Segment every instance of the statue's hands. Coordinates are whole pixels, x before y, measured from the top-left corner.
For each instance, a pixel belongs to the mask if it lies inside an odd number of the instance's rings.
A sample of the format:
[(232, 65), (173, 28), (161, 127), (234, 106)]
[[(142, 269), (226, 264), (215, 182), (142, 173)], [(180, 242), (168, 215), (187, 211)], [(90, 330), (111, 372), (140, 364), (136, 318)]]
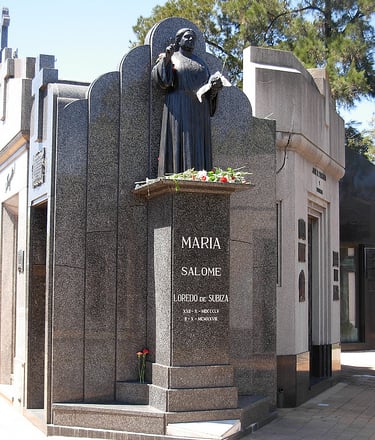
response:
[(219, 77), (215, 77), (215, 76), (210, 79), (211, 87), (211, 91), (214, 93), (216, 93), (223, 88), (223, 84), (221, 78)]
[(175, 51), (175, 46), (176, 45), (172, 44), (168, 46), (167, 47), (165, 51), (165, 63), (168, 64), (171, 60), (172, 56)]

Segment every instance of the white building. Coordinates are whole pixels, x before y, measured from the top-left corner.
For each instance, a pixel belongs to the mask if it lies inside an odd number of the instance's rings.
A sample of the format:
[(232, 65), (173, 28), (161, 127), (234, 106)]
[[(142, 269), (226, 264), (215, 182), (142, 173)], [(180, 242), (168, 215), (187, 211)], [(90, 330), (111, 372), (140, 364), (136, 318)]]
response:
[(281, 405), (293, 406), (300, 404), (322, 388), (340, 367), (339, 234), (339, 180), (344, 174), (345, 159), (344, 138), (344, 122), (337, 113), (331, 96), (327, 74), (324, 69), (306, 70), (291, 52), (250, 47), (244, 51), (244, 90), (251, 102), (254, 116), (276, 120), (276, 194), (278, 218), (277, 348), (278, 390)]

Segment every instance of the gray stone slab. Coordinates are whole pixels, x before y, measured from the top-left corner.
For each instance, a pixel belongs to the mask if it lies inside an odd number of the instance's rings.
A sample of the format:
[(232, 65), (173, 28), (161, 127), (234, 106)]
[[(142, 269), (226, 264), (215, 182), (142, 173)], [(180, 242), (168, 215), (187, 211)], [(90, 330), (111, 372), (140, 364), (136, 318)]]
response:
[[(235, 369), (235, 383), (239, 391), (239, 395), (248, 395), (267, 396), (270, 400), (271, 403), (275, 404), (276, 400), (276, 377), (275, 373), (276, 367), (276, 356), (273, 354), (258, 354), (248, 355), (242, 358), (238, 357), (232, 359), (232, 363)], [(240, 338), (241, 333), (237, 334)]]
[(91, 85), (88, 95), (89, 121), (87, 159), (87, 211), (86, 234), (86, 278), (85, 301), (85, 352), (84, 357), (85, 401), (113, 401), (115, 397), (116, 321), (117, 259), (117, 237), (118, 171), (119, 131), (120, 109), (120, 72), (111, 72), (100, 77)]
[(54, 373), (51, 379), (51, 388), (52, 398), (53, 402), (80, 401), (84, 400), (84, 361), (83, 357), (84, 347), (84, 321), (82, 318), (84, 315), (84, 272), (82, 269), (63, 266), (56, 266), (54, 273), (54, 311), (52, 357), (52, 368)]
[(276, 334), (273, 327), (276, 325), (276, 299), (274, 295), (274, 287), (276, 284), (276, 278), (271, 274), (275, 273), (267, 265), (260, 268), (254, 268), (253, 279), (254, 286), (253, 309), (253, 315), (255, 323), (254, 329), (257, 329), (254, 333), (254, 349), (255, 353), (265, 353), (270, 354), (276, 352)]
[(203, 411), (221, 409), (233, 409), (237, 408), (238, 397), (237, 392), (237, 388), (233, 387), (208, 388), (192, 389), (164, 389), (150, 384), (150, 405), (163, 411), (172, 412), (195, 411)]
[(116, 236), (115, 232), (98, 232), (88, 234), (86, 252), (87, 257), (86, 276), (85, 315), (85, 351), (84, 355), (85, 363), (85, 401), (113, 401), (115, 397), (115, 358), (116, 336), (116, 323), (114, 319), (116, 312)]
[(161, 364), (179, 366), (227, 364), (228, 348), (227, 330), (229, 323), (229, 200), (228, 196), (201, 193), (197, 194), (179, 192), (163, 196), (150, 204), (151, 218), (157, 217), (158, 221), (152, 224), (154, 229), (152, 234), (154, 246), (149, 261), (154, 264), (154, 270), (156, 309), (156, 361)]
[(147, 383), (131, 382), (116, 382), (116, 402), (124, 402), (128, 404), (144, 405), (148, 405), (149, 401), (149, 386)]
[(219, 365), (213, 366), (177, 367), (168, 367), (153, 363), (152, 366), (152, 373), (153, 383), (158, 384), (160, 387), (178, 389), (189, 388), (218, 387), (233, 386), (234, 374), (232, 366), (223, 366)]
[(134, 187), (134, 182), (143, 180), (149, 175), (150, 159), (150, 119), (149, 115), (150, 97), (150, 51), (148, 46), (141, 46), (130, 51), (123, 59), (120, 65), (120, 113), (118, 163), (118, 198), (117, 213), (118, 217), (117, 234), (117, 337), (116, 373), (118, 381), (137, 380), (137, 362), (136, 353), (149, 345), (146, 339), (148, 327), (147, 310), (147, 208), (144, 202), (134, 197), (131, 191)]
[(119, 91), (120, 83), (119, 72), (111, 72), (100, 77), (91, 85), (88, 96), (89, 118), (87, 163), (87, 232), (116, 230), (117, 225), (117, 202), (118, 180), (118, 160), (120, 95)]
[(55, 180), (56, 184), (55, 190), (54, 253), (55, 264), (76, 267), (85, 268), (85, 255), (84, 251), (86, 239), (86, 206), (87, 142), (87, 102), (82, 100), (70, 102), (70, 100), (59, 98), (58, 103), (58, 133), (59, 141), (56, 148)]
[(144, 410), (142, 411), (136, 409), (136, 406), (129, 406), (113, 405), (105, 407), (102, 405), (87, 405), (83, 406), (65, 405), (53, 405), (53, 417), (55, 425), (82, 427), (113, 430), (117, 431), (140, 432), (147, 434), (151, 434), (160, 435), (164, 434), (164, 415), (155, 411), (146, 410), (144, 406), (141, 406)]
[(150, 172), (150, 164), (151, 160), (156, 161), (158, 152), (151, 153), (152, 144), (150, 142), (150, 118), (151, 82), (150, 71), (151, 67), (150, 48), (147, 46), (141, 46), (133, 49), (123, 59), (120, 66), (121, 89), (120, 106), (120, 128), (119, 163), (120, 200), (122, 198), (132, 205), (136, 202), (129, 192), (134, 188), (134, 183), (138, 181), (143, 180), (147, 177), (151, 177)]

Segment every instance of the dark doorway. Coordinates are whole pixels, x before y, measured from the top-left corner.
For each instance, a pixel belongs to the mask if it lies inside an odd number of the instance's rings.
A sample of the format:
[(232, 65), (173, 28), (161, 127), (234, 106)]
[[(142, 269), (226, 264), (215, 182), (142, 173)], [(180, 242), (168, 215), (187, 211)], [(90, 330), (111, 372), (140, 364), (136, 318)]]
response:
[[(322, 344), (314, 338), (314, 331), (319, 328), (320, 319), (324, 319), (321, 315), (319, 303), (324, 300), (323, 293), (319, 291), (320, 269), (320, 261), (322, 251), (320, 247), (320, 223), (319, 218), (315, 217), (309, 217), (308, 222), (308, 335), (310, 362), (310, 386), (317, 382), (332, 375), (332, 348), (331, 344)], [(323, 248), (325, 243), (321, 243)]]
[(313, 325), (314, 315), (313, 311), (315, 292), (317, 287), (314, 282), (313, 272), (317, 270), (316, 266), (316, 260), (314, 259), (316, 251), (316, 235), (317, 219), (309, 216), (308, 223), (308, 342), (310, 358), (310, 381), (312, 380), (313, 374), (312, 376), (314, 361), (313, 338)]
[(27, 363), (27, 408), (34, 409), (44, 407), (44, 375), (45, 353), (45, 326), (46, 270), (47, 217), (47, 203), (32, 207), (30, 215), (30, 269), (29, 290), (28, 313), (28, 340)]
[(375, 247), (364, 247), (363, 254), (364, 252), (364, 281), (365, 303), (366, 316), (365, 319), (365, 327), (366, 341), (372, 349), (375, 345), (375, 322), (374, 318), (375, 304)]

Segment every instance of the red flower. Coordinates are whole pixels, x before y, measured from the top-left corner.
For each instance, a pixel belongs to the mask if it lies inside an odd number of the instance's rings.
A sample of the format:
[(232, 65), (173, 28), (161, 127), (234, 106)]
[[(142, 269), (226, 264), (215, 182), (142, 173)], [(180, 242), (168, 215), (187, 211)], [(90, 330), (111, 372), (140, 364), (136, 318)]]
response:
[(220, 182), (226, 183), (227, 181), (228, 183), (228, 180), (226, 176), (222, 176), (221, 178), (220, 176)]
[(146, 348), (144, 348), (142, 354), (145, 355), (149, 354), (149, 350)]
[(207, 176), (202, 176), (201, 179), (202, 181), (206, 181), (207, 180)]

